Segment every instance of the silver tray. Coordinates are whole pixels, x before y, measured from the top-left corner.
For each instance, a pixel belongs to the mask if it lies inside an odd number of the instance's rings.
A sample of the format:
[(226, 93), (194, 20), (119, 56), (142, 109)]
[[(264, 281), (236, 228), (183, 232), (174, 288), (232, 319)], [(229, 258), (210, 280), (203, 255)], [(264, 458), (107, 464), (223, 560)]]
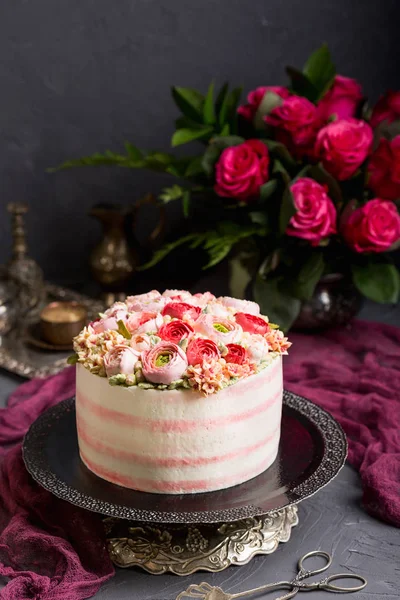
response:
[[(71, 353), (71, 351), (54, 351), (42, 350), (29, 345), (23, 337), (11, 331), (8, 335), (0, 338), (0, 367), (10, 372), (29, 379), (36, 377), (45, 377), (60, 372), (66, 365), (66, 359)], [(104, 306), (102, 302), (88, 297), (72, 290), (53, 284), (46, 284), (47, 300), (49, 302), (59, 300), (72, 301), (76, 301), (84, 305), (88, 312), (88, 321), (98, 317), (98, 313), (104, 310)]]

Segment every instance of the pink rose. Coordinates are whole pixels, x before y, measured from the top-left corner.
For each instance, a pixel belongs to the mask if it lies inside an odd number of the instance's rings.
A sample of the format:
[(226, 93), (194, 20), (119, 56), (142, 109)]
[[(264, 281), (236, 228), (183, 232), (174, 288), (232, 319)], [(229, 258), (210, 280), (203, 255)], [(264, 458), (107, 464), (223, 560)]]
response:
[(256, 315), (260, 313), (260, 309), (259, 305), (255, 302), (233, 298), (226, 296), (218, 298), (218, 301), (222, 303), (224, 306), (233, 308), (236, 311), (246, 312), (247, 313)]
[(213, 340), (225, 344), (236, 342), (241, 336), (242, 330), (235, 321), (232, 321), (223, 317), (216, 316), (209, 314), (203, 314), (198, 320), (195, 325), (195, 330)]
[(350, 178), (356, 171), (364, 161), (372, 149), (373, 133), (369, 125), (364, 121), (351, 118), (332, 122), (319, 131), (317, 138), (315, 149), (316, 154), (321, 160), (326, 170), (339, 180), (344, 180)]
[(313, 146), (318, 126), (317, 111), (315, 105), (305, 98), (293, 95), (285, 99), (282, 105), (272, 110), (270, 114), (265, 117), (265, 122), (275, 128), (275, 136), (278, 141), (286, 145), (291, 153), (300, 158), (302, 155), (312, 153)]
[(246, 359), (247, 353), (244, 347), (238, 344), (227, 344), (228, 354), (224, 356), (226, 363), (232, 363), (241, 365)]
[(312, 246), (318, 246), (322, 240), (332, 234), (336, 233), (336, 210), (334, 204), (327, 194), (325, 188), (311, 178), (304, 177), (298, 179), (291, 187), (294, 204), (297, 211), (294, 216), (290, 219), (286, 232), (287, 235), (309, 240)]
[(181, 319), (187, 319), (196, 320), (199, 316), (201, 312), (201, 308), (184, 302), (170, 302), (163, 308), (162, 312), (162, 316), (169, 315), (174, 318)]
[(269, 331), (270, 327), (268, 323), (262, 317), (246, 313), (238, 312), (235, 316), (236, 322), (242, 327), (243, 331), (251, 333), (255, 333), (263, 335)]
[(243, 143), (236, 146), (232, 146), (223, 150), (216, 165), (215, 178), (216, 176), (216, 183), (214, 189), (219, 196), (235, 198), (239, 200), (247, 201), (259, 196), (259, 187), (268, 181), (269, 157), (268, 149), (264, 143), (258, 140), (248, 140)]
[(163, 325), (164, 321), (163, 317), (159, 312), (155, 317), (151, 319), (146, 321), (145, 323), (141, 324), (137, 330), (137, 333), (154, 333), (158, 332), (159, 328)]
[(204, 361), (208, 362), (218, 360), (220, 357), (220, 353), (217, 346), (214, 341), (209, 339), (199, 338), (194, 338), (189, 344), (187, 348), (187, 358), (189, 365), (203, 364)]
[(104, 357), (104, 366), (108, 377), (119, 374), (130, 374), (134, 372), (134, 367), (140, 356), (140, 353), (128, 346), (122, 345), (116, 345), (108, 351)]
[(183, 339), (189, 338), (194, 331), (192, 327), (187, 323), (178, 319), (175, 319), (170, 322), (161, 326), (157, 333), (163, 340), (170, 341), (178, 343)]
[(400, 239), (400, 217), (393, 202), (376, 198), (369, 201), (361, 207), (354, 210), (347, 219), (342, 227), (343, 235), (350, 247), (359, 253), (368, 252), (372, 252), (377, 253), (389, 250), (392, 245)]
[(317, 108), (317, 113), (322, 122), (327, 122), (332, 115), (336, 115), (337, 119), (347, 119), (355, 116), (357, 108), (363, 97), (360, 84), (354, 79), (338, 75), (334, 79), (332, 87), (330, 88), (319, 102)]
[(370, 175), (369, 180), (369, 186), (378, 197), (394, 200), (400, 198), (400, 134), (390, 141), (385, 138), (381, 138), (378, 148), (372, 155), (369, 163), (368, 170)]
[(289, 97), (290, 93), (288, 89), (284, 87), (278, 86), (263, 86), (257, 88), (249, 93), (247, 97), (248, 103), (239, 107), (237, 110), (238, 114), (239, 114), (249, 121), (253, 121), (259, 107), (264, 97), (267, 92), (272, 92), (278, 95), (282, 98), (286, 98)]
[(203, 308), (208, 305), (207, 304), (211, 303), (216, 299), (215, 295), (210, 292), (206, 292), (204, 293), (197, 293), (192, 297), (191, 302), (197, 306)]
[(118, 320), (122, 319), (124, 320), (128, 311), (127, 306), (124, 302), (115, 302), (114, 304), (107, 309), (103, 314), (107, 317), (115, 317), (117, 321)]
[(395, 92), (390, 90), (385, 95), (381, 96), (373, 110), (371, 121), (371, 125), (374, 129), (383, 121), (387, 121), (389, 124), (396, 120), (400, 119), (400, 91)]
[(161, 341), (152, 348), (142, 354), (142, 371), (145, 378), (148, 382), (167, 385), (181, 378), (188, 365), (186, 355), (179, 346), (172, 342)]

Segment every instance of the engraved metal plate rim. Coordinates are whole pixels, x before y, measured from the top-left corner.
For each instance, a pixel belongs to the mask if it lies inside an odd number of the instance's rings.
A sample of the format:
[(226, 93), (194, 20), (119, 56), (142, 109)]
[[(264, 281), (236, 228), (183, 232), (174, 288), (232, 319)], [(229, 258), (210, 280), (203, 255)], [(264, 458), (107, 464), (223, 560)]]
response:
[(284, 390), (284, 404), (310, 421), (318, 431), (323, 440), (324, 452), (321, 461), (313, 473), (292, 491), (298, 498), (276, 505), (269, 511), (251, 504), (237, 508), (212, 511), (172, 512), (151, 511), (143, 509), (133, 508), (113, 503), (82, 493), (65, 482), (50, 470), (45, 458), (45, 453), (40, 451), (44, 446), (39, 444), (39, 453), (36, 440), (47, 434), (52, 424), (62, 413), (74, 410), (74, 398), (64, 400), (44, 413), (34, 422), (25, 436), (22, 449), (25, 466), (35, 481), (59, 498), (91, 511), (113, 517), (145, 522), (174, 523), (204, 523), (233, 522), (239, 519), (261, 516), (274, 511), (294, 505), (313, 495), (333, 480), (344, 466), (348, 448), (346, 436), (340, 424), (326, 411), (311, 401), (286, 390)]

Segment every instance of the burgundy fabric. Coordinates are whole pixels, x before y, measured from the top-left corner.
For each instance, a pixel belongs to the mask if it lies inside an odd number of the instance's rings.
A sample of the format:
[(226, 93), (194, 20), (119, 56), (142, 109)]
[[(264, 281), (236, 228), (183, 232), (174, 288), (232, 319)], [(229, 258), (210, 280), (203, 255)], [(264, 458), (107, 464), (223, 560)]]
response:
[[(1, 600), (81, 600), (91, 597), (114, 573), (104, 542), (104, 534), (99, 516), (57, 499), (34, 482), (27, 473), (23, 465), (20, 442), (31, 423), (47, 408), (75, 393), (75, 369), (69, 368), (58, 375), (44, 380), (34, 380), (21, 385), (10, 398), (7, 408), (0, 410), (0, 444), (3, 457), (0, 479), (0, 574), (11, 580), (0, 593)], [(294, 333), (290, 335), (293, 346), (285, 360), (285, 387), (316, 402), (333, 414), (343, 426), (349, 439), (349, 461), (360, 472), (364, 491), (364, 506), (369, 513), (400, 527), (400, 329), (378, 324), (356, 321), (350, 327), (315, 335)]]
[(3, 456), (0, 478), (0, 575), (9, 578), (9, 582), (0, 593), (1, 600), (81, 600), (92, 597), (104, 582), (115, 573), (105, 546), (104, 532), (100, 517), (56, 498), (33, 481), (25, 469), (22, 458), (20, 442), (29, 426), (43, 411), (60, 401), (75, 394), (75, 368), (68, 368), (58, 375), (44, 380), (33, 380), (20, 386), (10, 398), (7, 408), (0, 411), (0, 442)]
[(400, 528), (400, 329), (376, 323), (354, 321), (350, 326), (316, 335), (294, 333), (289, 336), (293, 344), (284, 363), (284, 376), (286, 388), (315, 402), (330, 412), (343, 426), (349, 441), (349, 461), (360, 473), (363, 489), (363, 505), (369, 513)]

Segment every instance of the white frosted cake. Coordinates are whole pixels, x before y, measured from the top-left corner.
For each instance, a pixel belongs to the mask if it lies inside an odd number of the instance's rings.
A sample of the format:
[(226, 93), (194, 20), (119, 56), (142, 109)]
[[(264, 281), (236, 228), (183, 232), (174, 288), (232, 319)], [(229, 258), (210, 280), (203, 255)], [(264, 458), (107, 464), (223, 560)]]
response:
[(89, 324), (74, 340), (77, 366), (76, 401), (77, 426), (80, 456), (87, 468), (103, 479), (122, 486), (147, 492), (175, 494), (213, 491), (242, 483), (258, 475), (270, 466), (276, 458), (279, 443), (282, 405), (282, 358), (290, 344), (279, 329), (262, 316), (257, 303), (226, 297), (216, 298), (209, 292), (192, 295), (187, 291), (168, 290), (161, 294), (156, 291), (127, 298), (126, 302), (114, 304), (96, 321)]

